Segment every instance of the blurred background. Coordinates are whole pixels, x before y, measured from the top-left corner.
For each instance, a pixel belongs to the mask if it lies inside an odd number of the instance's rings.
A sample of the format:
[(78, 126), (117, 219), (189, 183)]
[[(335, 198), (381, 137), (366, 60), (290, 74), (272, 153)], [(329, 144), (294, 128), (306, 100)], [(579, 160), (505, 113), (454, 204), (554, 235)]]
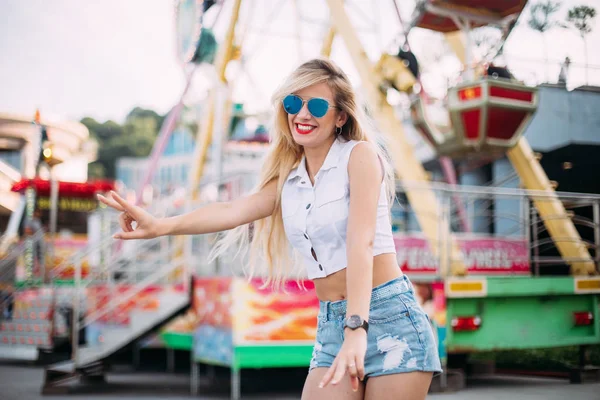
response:
[(432, 382), (430, 397), (463, 398), (596, 398), (600, 379), (600, 180), (600, 72), (598, 0), (345, 0), (107, 0), (100, 2), (3, 0), (0, 5), (3, 21), (0, 38), (0, 368), (0, 392), (27, 398), (66, 392), (115, 395), (217, 398), (299, 398), (315, 336), (318, 301), (303, 271), (290, 271), (285, 293), (261, 289), (261, 278), (244, 279), (245, 248), (209, 263), (207, 255), (219, 234), (164, 238), (120, 243), (110, 237), (118, 227), (115, 214), (97, 203), (96, 194), (114, 190), (159, 216), (179, 214), (208, 202), (230, 200), (248, 193), (256, 185), (262, 158), (270, 145), (271, 94), (300, 63), (315, 57), (330, 57), (349, 75), (361, 102), (373, 120), (396, 170), (397, 184), (392, 219), (399, 265), (414, 283), (422, 306), (431, 318), (445, 372)]

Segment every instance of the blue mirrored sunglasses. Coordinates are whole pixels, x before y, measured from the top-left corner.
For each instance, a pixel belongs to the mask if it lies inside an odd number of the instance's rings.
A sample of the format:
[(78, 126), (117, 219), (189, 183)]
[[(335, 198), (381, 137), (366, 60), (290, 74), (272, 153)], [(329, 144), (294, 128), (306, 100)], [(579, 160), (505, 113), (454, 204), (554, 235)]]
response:
[(322, 118), (327, 113), (329, 108), (336, 108), (335, 106), (331, 106), (327, 100), (320, 98), (312, 98), (308, 100), (304, 100), (296, 95), (291, 94), (286, 96), (283, 100), (283, 106), (285, 111), (289, 114), (294, 115), (300, 112), (300, 111), (306, 102), (308, 110), (313, 117), (318, 118)]

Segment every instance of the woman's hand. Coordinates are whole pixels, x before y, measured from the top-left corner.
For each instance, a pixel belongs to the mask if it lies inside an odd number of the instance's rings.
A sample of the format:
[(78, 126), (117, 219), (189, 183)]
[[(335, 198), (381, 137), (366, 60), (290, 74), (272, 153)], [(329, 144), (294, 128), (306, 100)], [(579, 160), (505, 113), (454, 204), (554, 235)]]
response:
[(361, 382), (364, 378), (364, 359), (367, 347), (367, 332), (363, 329), (355, 329), (357, 330), (346, 329), (344, 342), (332, 365), (324, 376), (319, 386), (321, 389), (331, 382), (334, 385), (340, 382), (347, 370), (351, 380), (352, 390), (357, 391), (359, 387), (359, 378)]
[[(109, 198), (103, 196), (98, 194), (99, 201), (116, 210), (121, 212), (118, 219), (122, 232), (116, 233), (113, 237), (116, 239), (130, 240), (131, 239), (148, 239), (156, 237), (160, 235), (159, 224), (159, 220), (140, 207), (131, 204), (111, 190)], [(131, 224), (135, 221), (135, 229)]]

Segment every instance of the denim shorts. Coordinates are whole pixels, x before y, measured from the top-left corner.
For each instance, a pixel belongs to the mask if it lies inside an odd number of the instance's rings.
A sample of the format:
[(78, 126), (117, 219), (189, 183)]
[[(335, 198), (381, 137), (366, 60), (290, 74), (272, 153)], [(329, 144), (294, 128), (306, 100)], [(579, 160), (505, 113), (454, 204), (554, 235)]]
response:
[[(427, 371), (437, 373), (442, 371), (436, 343), (429, 318), (415, 299), (413, 287), (406, 275), (376, 287), (372, 291), (369, 318), (369, 328), (367, 336), (367, 349), (364, 361), (365, 377), (372, 377), (384, 375), (417, 371)], [(343, 322), (346, 316), (346, 300), (332, 302), (320, 301), (316, 339), (309, 370), (319, 367), (330, 367), (344, 342), (344, 333)]]

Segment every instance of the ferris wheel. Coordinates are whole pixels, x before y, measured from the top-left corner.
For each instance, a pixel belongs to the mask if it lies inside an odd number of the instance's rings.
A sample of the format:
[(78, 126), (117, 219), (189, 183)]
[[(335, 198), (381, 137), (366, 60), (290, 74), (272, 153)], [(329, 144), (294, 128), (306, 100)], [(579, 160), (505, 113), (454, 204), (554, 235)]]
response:
[[(390, 0), (388, 7), (394, 10), (392, 22), (388, 13), (379, 12), (382, 22), (365, 16), (365, 9), (356, 1), (331, 0), (311, 3), (311, 14), (320, 18), (309, 18), (302, 8), (307, 3), (288, 0), (278, 0), (271, 9), (260, 11), (265, 15), (257, 35), (268, 33), (270, 25), (284, 22), (295, 27), (285, 33), (272, 33), (276, 40), (288, 39), (288, 46), (297, 58), (319, 55), (345, 60), (351, 64), (350, 73), (361, 80), (360, 92), (383, 136), (400, 181), (418, 183), (419, 190), (407, 189), (407, 196), (414, 208), (423, 233), (432, 243), (440, 238), (437, 221), (443, 217), (430, 186), (429, 177), (409, 140), (405, 122), (401, 120), (388, 100), (389, 90), (408, 95), (410, 120), (425, 142), (429, 144), (445, 166), (447, 180), (453, 184), (452, 160), (490, 160), (507, 155), (525, 188), (545, 192), (551, 199), (555, 190), (522, 134), (539, 105), (537, 89), (515, 79), (507, 68), (493, 64), (494, 57), (501, 51), (517, 20), (527, 4), (527, 0), (514, 0), (499, 2), (483, 0), (418, 0), (408, 18), (398, 1)], [(223, 122), (230, 114), (233, 79), (228, 79), (229, 66), (237, 60), (239, 74), (253, 81), (245, 66), (254, 63), (267, 64), (287, 53), (256, 56), (268, 44), (266, 39), (246, 51), (246, 37), (255, 29), (251, 22), (260, 3), (240, 0), (220, 1), (181, 0), (176, 3), (176, 17), (179, 57), (188, 74), (182, 102), (198, 64), (209, 65), (213, 82), (205, 103), (201, 126), (197, 134), (193, 170), (189, 183), (190, 195), (195, 197), (213, 135), (223, 131)], [(427, 92), (420, 70), (421, 66), (410, 45), (411, 32), (424, 30), (440, 34), (462, 65), (455, 83), (437, 100)], [(567, 214), (561, 202), (556, 201), (535, 202), (551, 236), (573, 239), (556, 245), (564, 259), (585, 260), (570, 263), (576, 274), (593, 274), (596, 267), (569, 218), (549, 218)], [(500, 34), (494, 51), (484, 59), (475, 60), (472, 33), (474, 28), (495, 26)], [(441, 267), (446, 275), (464, 275), (466, 271), (455, 240), (449, 235), (449, 264)], [(381, 30), (391, 26), (399, 46), (395, 53), (375, 54), (382, 50)], [(379, 38), (379, 49), (365, 46), (365, 35)], [(370, 22), (366, 28), (357, 24), (357, 15)], [(306, 40), (320, 45), (310, 47), (313, 53), (306, 52)], [(286, 7), (288, 11), (287, 19), (277, 17)], [(222, 26), (224, 14), (230, 19)], [(224, 37), (217, 44), (216, 36)], [(160, 151), (160, 137), (157, 146)]]

